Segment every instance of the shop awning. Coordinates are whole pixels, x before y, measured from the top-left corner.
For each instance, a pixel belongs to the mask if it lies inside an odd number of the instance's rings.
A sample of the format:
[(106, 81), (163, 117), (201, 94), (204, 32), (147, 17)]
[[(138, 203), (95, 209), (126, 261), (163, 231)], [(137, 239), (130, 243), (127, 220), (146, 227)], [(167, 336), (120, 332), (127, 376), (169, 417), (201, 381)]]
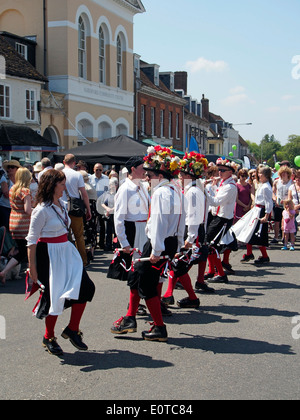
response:
[(26, 152), (30, 151), (39, 152), (56, 152), (58, 146), (54, 143), (40, 135), (35, 131), (29, 127), (16, 125), (0, 125), (0, 151), (15, 151)]

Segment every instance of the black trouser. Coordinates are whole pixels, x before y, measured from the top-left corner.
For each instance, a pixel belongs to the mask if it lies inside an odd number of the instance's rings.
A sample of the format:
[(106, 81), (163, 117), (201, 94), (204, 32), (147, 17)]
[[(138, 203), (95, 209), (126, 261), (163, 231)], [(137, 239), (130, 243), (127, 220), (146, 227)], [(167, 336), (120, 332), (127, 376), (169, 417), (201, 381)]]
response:
[[(157, 288), (161, 274), (165, 267), (168, 261), (159, 260), (154, 266), (150, 261), (136, 263), (134, 267), (134, 272), (130, 276), (128, 283), (131, 289), (138, 289), (141, 298), (147, 300), (157, 296)], [(178, 240), (176, 236), (165, 238), (165, 250), (161, 256), (168, 255), (172, 261), (177, 251), (178, 244)], [(152, 247), (151, 242), (149, 239), (145, 244), (141, 258), (150, 258), (152, 251)]]

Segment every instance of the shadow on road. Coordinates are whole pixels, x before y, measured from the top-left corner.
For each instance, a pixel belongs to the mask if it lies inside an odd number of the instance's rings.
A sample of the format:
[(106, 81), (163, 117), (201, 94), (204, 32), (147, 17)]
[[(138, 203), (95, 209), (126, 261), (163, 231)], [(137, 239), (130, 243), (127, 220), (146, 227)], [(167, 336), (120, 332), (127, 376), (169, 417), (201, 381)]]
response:
[(144, 355), (121, 350), (111, 350), (107, 351), (98, 351), (76, 352), (75, 354), (64, 353), (64, 355), (60, 357), (62, 365), (68, 365), (82, 367), (80, 370), (83, 372), (89, 372), (97, 370), (106, 370), (120, 368), (143, 368), (147, 369), (151, 367), (151, 369), (159, 369), (173, 366), (173, 364), (163, 360), (156, 360), (149, 356)]
[[(279, 345), (273, 344), (263, 341), (244, 339), (236, 337), (221, 337), (205, 336), (193, 335), (182, 333), (182, 338), (169, 338), (169, 344), (181, 348), (197, 349), (208, 352), (212, 352), (215, 354), (246, 354), (250, 355), (255, 354), (273, 354), (296, 355), (292, 350), (291, 346), (287, 345)], [(176, 347), (173, 348), (175, 351)]]

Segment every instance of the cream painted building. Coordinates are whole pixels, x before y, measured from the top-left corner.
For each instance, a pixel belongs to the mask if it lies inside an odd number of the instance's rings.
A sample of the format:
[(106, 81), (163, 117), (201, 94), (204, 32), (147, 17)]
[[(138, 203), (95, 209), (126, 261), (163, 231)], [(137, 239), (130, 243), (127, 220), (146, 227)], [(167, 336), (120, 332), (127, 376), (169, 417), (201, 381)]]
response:
[(141, 0), (0, 0), (0, 29), (23, 37), (34, 36), (37, 43), (36, 56), (36, 66), (38, 71), (48, 77), (49, 83), (42, 95), (41, 104), (41, 118), (42, 132), (66, 149), (91, 141), (95, 141), (121, 134), (134, 135), (133, 27), (134, 16), (145, 11)]

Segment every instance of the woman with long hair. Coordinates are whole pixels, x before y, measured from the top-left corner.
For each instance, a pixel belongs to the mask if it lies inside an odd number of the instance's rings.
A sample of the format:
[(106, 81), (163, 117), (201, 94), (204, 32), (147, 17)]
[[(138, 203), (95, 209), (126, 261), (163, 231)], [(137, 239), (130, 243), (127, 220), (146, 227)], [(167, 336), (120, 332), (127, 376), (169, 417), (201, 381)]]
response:
[(52, 355), (61, 355), (63, 351), (57, 342), (54, 331), (58, 316), (62, 314), (65, 308), (72, 307), (70, 322), (63, 332), (62, 337), (69, 340), (78, 350), (85, 350), (89, 348), (82, 342), (82, 333), (78, 328), (87, 303), (93, 299), (95, 286), (85, 271), (81, 257), (76, 248), (68, 239), (68, 231), (70, 224), (70, 219), (65, 204), (61, 199), (65, 189), (66, 179), (64, 172), (53, 170), (48, 170), (41, 177), (36, 198), (37, 205), (33, 211), (29, 231), (27, 238), (28, 244), (29, 274), (34, 283), (41, 282), (45, 288), (40, 304), (36, 309), (35, 314), (38, 319), (45, 319), (46, 329), (42, 344)]
[(32, 177), (30, 171), (26, 168), (20, 168), (16, 171), (15, 178), (15, 184), (10, 188), (9, 197), (11, 210), (9, 224), (9, 230), (12, 237), (15, 241), (19, 252), (11, 258), (2, 272), (0, 272), (0, 277), (2, 284), (5, 284), (5, 276), (12, 268), (27, 260), (27, 247), (26, 237), (28, 233), (31, 213), (31, 202), (30, 185)]

